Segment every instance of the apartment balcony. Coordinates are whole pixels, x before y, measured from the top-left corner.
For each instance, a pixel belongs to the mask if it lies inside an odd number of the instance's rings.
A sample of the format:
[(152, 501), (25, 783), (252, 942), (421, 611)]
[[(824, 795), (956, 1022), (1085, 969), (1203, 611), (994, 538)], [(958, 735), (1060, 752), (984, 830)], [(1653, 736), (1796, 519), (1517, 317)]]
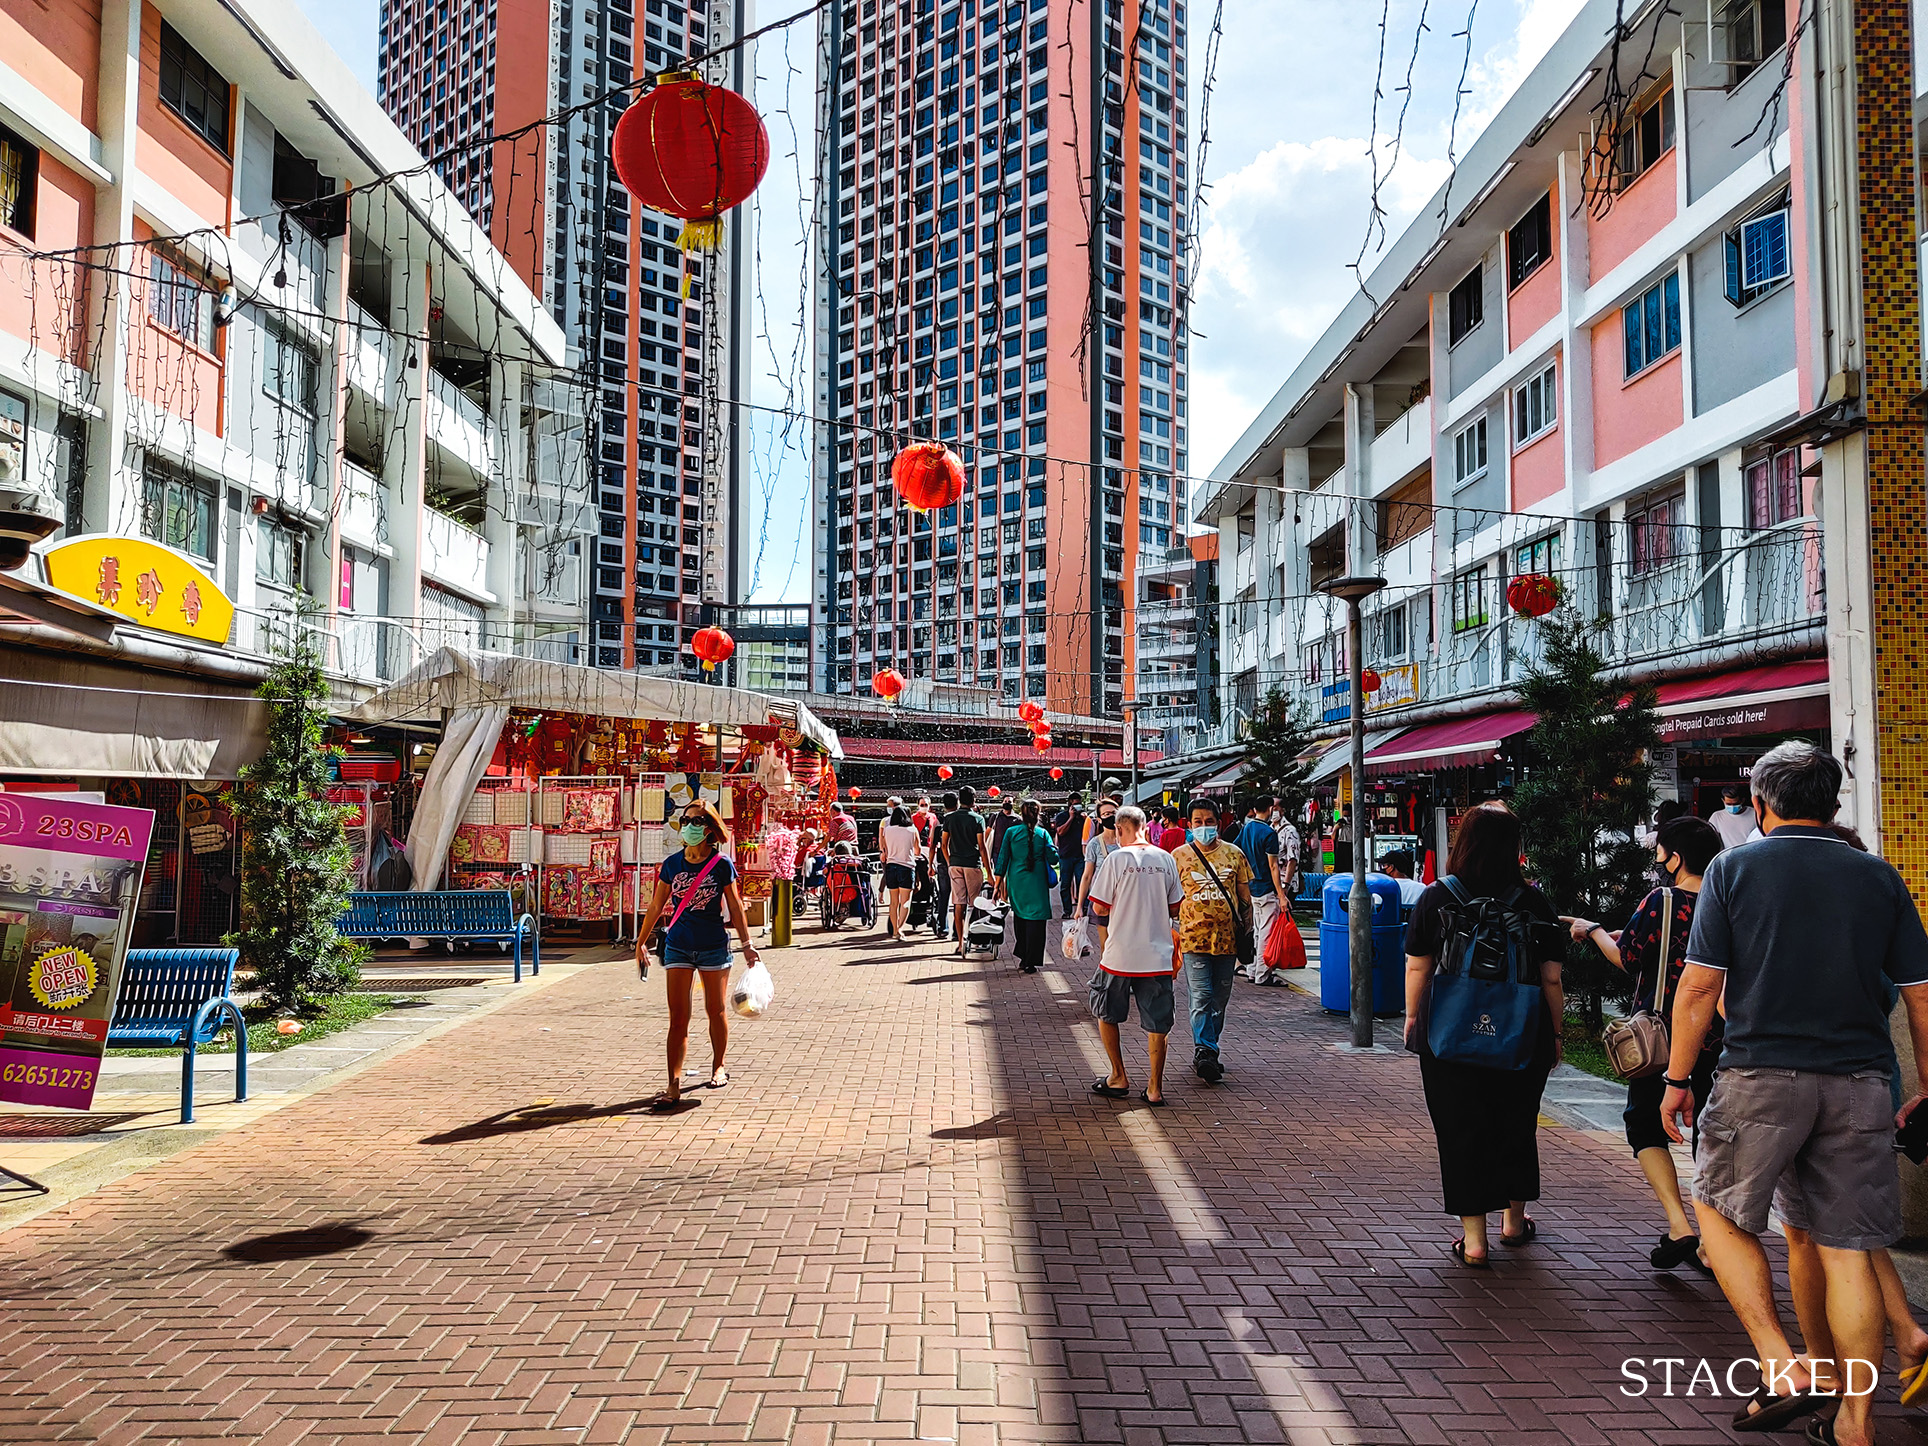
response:
[(487, 478), (491, 471), (491, 458), (501, 455), (492, 427), (482, 408), (440, 373), (429, 370), (426, 412), (426, 435), (447, 457), (462, 464), (479, 477)]
[(341, 508), (339, 518), (342, 537), (348, 542), (368, 550), (374, 550), (380, 541), (380, 481), (369, 471), (344, 459), (342, 466)]
[(392, 354), (392, 337), (363, 308), (351, 300), (349, 304), (349, 325), (345, 352), (348, 384), (381, 405), (389, 405), (389, 370)]
[(1432, 432), (1431, 398), (1427, 397), (1396, 416), (1386, 428), (1378, 433), (1371, 446), (1371, 477), (1374, 494), (1381, 493), (1431, 462)]
[(498, 600), (488, 589), (489, 544), (480, 533), (439, 512), (425, 508), (422, 513), (421, 568), (425, 579), (477, 601), (492, 605)]

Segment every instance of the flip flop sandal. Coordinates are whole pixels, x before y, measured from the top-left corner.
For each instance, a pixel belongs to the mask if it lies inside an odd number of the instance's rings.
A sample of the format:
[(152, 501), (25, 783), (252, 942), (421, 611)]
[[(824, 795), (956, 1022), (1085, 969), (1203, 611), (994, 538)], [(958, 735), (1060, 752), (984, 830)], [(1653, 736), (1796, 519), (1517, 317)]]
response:
[(726, 1071), (717, 1071), (707, 1083), (706, 1087), (713, 1090), (725, 1089), (730, 1083), (730, 1074)]
[(1804, 1434), (1806, 1440), (1816, 1446), (1838, 1446), (1837, 1438), (1834, 1430), (1831, 1416), (1808, 1421)]
[(1481, 1270), (1490, 1268), (1491, 1262), (1486, 1258), (1471, 1258), (1466, 1255), (1464, 1238), (1453, 1240), (1449, 1248), (1450, 1253), (1458, 1260), (1461, 1265), (1469, 1269)]
[(1107, 1081), (1100, 1079), (1092, 1083), (1091, 1090), (1093, 1094), (1110, 1099), (1124, 1099), (1129, 1097), (1130, 1093), (1128, 1087), (1114, 1087), (1109, 1085)]
[(1774, 1395), (1763, 1385), (1735, 1411), (1730, 1423), (1736, 1432), (1772, 1432), (1785, 1429), (1799, 1419), (1822, 1409), (1834, 1402), (1833, 1395), (1807, 1392), (1784, 1396)]
[(1903, 1369), (1899, 1374), (1899, 1382), (1901, 1386), (1900, 1404), (1907, 1406), (1915, 1404), (1924, 1391), (1928, 1391), (1928, 1361), (1915, 1366)]
[(1517, 1236), (1510, 1236), (1503, 1232), (1498, 1236), (1502, 1246), (1514, 1248), (1526, 1246), (1537, 1237), (1537, 1221), (1530, 1216), (1525, 1219), (1522, 1231)]
[(1700, 1247), (1700, 1239), (1696, 1234), (1676, 1239), (1664, 1234), (1649, 1255), (1650, 1264), (1657, 1269), (1671, 1269), (1687, 1262), (1689, 1258), (1697, 1258)]
[(1138, 1098), (1149, 1106), (1155, 1108), (1161, 1108), (1167, 1106), (1169, 1101), (1162, 1097), (1155, 1099), (1150, 1098), (1146, 1092), (1140, 1092)]

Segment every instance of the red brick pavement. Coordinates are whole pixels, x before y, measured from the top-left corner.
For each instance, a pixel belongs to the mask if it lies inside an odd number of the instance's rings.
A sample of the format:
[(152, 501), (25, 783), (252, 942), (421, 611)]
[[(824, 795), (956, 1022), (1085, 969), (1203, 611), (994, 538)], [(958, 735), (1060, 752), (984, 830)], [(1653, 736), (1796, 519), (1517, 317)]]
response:
[[(1120, 1442), (1699, 1443), (1726, 1439), (1724, 1400), (1623, 1400), (1618, 1367), (1625, 1355), (1727, 1358), (1743, 1346), (1709, 1282), (1655, 1278), (1643, 1263), (1656, 1218), (1624, 1150), (1563, 1130), (1545, 1133), (1541, 1243), (1473, 1276), (1451, 1263), (1415, 1066), (1403, 1056), (1345, 1057), (1326, 1048), (1344, 1032), (1299, 994), (1238, 987), (1225, 1044), (1232, 1077), (1216, 1091), (1180, 1076), (1163, 1112), (1091, 1098), (1076, 984), (957, 961), (936, 947), (820, 940), (774, 958), (782, 996), (771, 1017), (735, 1029), (732, 1086), (667, 1119), (622, 1109), (658, 1085), (661, 975), (641, 989), (623, 964), (593, 969), (210, 1144), (168, 1160), (0, 1238), (0, 1440), (508, 1443), (792, 1441)], [(1888, 1441), (1920, 1440), (1891, 1418)]]

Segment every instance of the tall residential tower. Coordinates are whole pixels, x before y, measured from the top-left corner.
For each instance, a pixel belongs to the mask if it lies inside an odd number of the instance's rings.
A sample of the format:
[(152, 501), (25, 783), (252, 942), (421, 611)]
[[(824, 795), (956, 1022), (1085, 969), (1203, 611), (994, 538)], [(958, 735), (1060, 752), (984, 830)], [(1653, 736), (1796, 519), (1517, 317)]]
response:
[[(1130, 609), (1137, 552), (1182, 544), (1185, 522), (1186, 247), (1185, 5), (1155, 0), (1129, 12), (1117, 1), (840, 0), (826, 14), (820, 51), (821, 239), (814, 332), (818, 433), (813, 461), (815, 677), (825, 691), (863, 690), (876, 669), (990, 688), (1008, 702), (1036, 698), (1055, 711), (1115, 715), (1133, 671)], [(952, 445), (965, 460), (969, 485), (958, 507), (921, 515), (897, 502), (889, 481), (891, 455), (905, 441), (927, 437)]]
[[(635, 205), (616, 179), (609, 157), (610, 136), (640, 77), (672, 71), (727, 45), (748, 26), (747, 0), (685, 5), (668, 0), (383, 0), (380, 39), (381, 102), (548, 305), (569, 338), (579, 377), (580, 444), (596, 459), (596, 511), (583, 545), (591, 551), (590, 662), (600, 666), (696, 671), (687, 643), (711, 607), (739, 602), (744, 452), (735, 398), (746, 394), (739, 329), (747, 313), (748, 209), (731, 214), (720, 252), (687, 263), (692, 285), (683, 297), (677, 221)], [(740, 89), (751, 70), (746, 46), (695, 68), (709, 81)]]

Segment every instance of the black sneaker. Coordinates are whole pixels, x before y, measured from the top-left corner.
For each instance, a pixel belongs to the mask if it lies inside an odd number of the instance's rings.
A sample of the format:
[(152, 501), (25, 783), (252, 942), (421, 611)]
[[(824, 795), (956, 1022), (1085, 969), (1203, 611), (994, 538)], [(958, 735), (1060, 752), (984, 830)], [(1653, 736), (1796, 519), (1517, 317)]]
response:
[(1218, 1083), (1224, 1076), (1225, 1072), (1217, 1051), (1204, 1047), (1199, 1047), (1195, 1053), (1194, 1069), (1196, 1074), (1207, 1083)]

